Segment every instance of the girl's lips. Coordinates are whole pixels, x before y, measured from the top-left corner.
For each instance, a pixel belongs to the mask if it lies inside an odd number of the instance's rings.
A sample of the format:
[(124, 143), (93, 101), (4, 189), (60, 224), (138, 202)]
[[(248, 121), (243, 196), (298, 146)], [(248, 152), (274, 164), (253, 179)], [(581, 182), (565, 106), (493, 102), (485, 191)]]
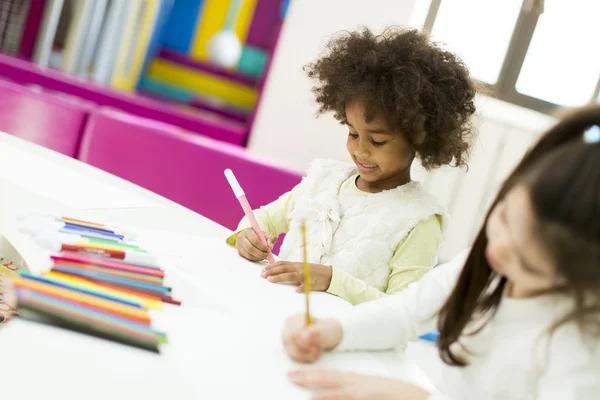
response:
[(360, 172), (367, 173), (371, 173), (375, 171), (378, 168), (376, 164), (364, 164), (358, 161), (355, 161), (355, 163)]

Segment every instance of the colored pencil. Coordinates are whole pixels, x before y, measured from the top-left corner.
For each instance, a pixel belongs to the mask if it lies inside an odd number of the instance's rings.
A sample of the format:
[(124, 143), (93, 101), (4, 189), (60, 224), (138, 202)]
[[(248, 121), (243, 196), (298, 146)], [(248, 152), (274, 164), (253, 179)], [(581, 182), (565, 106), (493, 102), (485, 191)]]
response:
[(40, 282), (54, 285), (58, 287), (64, 288), (95, 296), (101, 298), (118, 302), (122, 304), (128, 305), (140, 308), (143, 308), (142, 303), (128, 300), (109, 294), (102, 293), (98, 291), (91, 290), (87, 288), (79, 287), (75, 285), (62, 282), (56, 280), (48, 277), (42, 277), (36, 276), (26, 273), (19, 273), (22, 278)]
[(140, 288), (161, 293), (171, 292), (171, 288), (159, 285), (154, 284), (150, 284), (130, 279), (120, 278), (105, 274), (94, 272), (80, 270), (75, 268), (67, 267), (53, 267), (53, 270), (72, 274), (73, 275), (91, 277), (111, 282), (121, 283), (135, 288)]
[(126, 290), (122, 287), (106, 284), (103, 281), (97, 282), (88, 278), (81, 278), (55, 271), (51, 271), (43, 276), (68, 284), (76, 285), (82, 288), (86, 288), (95, 292), (111, 295), (115, 297), (129, 300), (134, 302), (138, 302), (145, 307), (155, 309), (162, 309), (163, 306), (159, 297), (137, 291)]
[(90, 265), (94, 265), (105, 268), (153, 276), (164, 278), (164, 271), (154, 268), (123, 263), (105, 259), (103, 258), (98, 258), (76, 254), (61, 253), (60, 255), (51, 256), (51, 259), (56, 262), (65, 261), (75, 262)]
[(310, 312), (310, 296), (311, 286), (310, 267), (307, 260), (307, 253), (306, 230), (306, 226), (304, 221), (301, 225), (303, 248), (303, 258), (304, 280), (304, 287), (306, 303), (306, 324), (309, 325), (312, 323), (312, 320)]
[(77, 303), (90, 307), (95, 308), (108, 313), (148, 324), (150, 323), (150, 318), (148, 312), (144, 309), (133, 307), (109, 300), (102, 299), (95, 296), (82, 293), (68, 289), (62, 288), (49, 284), (17, 278), (15, 281), (15, 287), (28, 289), (70, 302)]
[(55, 267), (61, 267), (76, 268), (81, 270), (86, 271), (101, 273), (120, 278), (131, 279), (136, 280), (140, 282), (152, 284), (157, 285), (162, 285), (163, 281), (162, 278), (133, 273), (122, 271), (108, 269), (92, 265), (72, 262), (65, 261), (61, 261), (54, 264)]
[(92, 312), (82, 307), (70, 305), (63, 302), (41, 294), (30, 291), (25, 291), (21, 289), (16, 291), (19, 299), (19, 307), (39, 312), (43, 315), (47, 315), (53, 318), (71, 325), (75, 326), (84, 331), (90, 331), (114, 339), (141, 347), (150, 349), (157, 352), (159, 343), (164, 341), (161, 334), (147, 328), (137, 327), (131, 323), (127, 324), (116, 318), (108, 318), (100, 313)]

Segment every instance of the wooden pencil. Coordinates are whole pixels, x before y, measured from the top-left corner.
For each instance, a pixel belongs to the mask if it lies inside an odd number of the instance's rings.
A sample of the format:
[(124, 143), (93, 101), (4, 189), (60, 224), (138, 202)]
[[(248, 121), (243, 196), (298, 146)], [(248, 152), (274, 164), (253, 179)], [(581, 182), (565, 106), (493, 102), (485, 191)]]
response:
[(302, 222), (301, 227), (302, 232), (303, 250), (303, 257), (304, 279), (304, 287), (306, 303), (306, 324), (309, 325), (312, 323), (312, 320), (310, 312), (310, 297), (311, 285), (310, 268), (307, 259), (307, 251), (306, 230), (306, 226), (305, 222)]

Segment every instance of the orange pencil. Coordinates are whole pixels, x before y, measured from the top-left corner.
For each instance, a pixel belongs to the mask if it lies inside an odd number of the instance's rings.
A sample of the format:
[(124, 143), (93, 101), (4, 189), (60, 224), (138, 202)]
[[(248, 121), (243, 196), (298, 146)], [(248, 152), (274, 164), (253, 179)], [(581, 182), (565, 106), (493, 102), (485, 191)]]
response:
[(304, 278), (304, 286), (306, 301), (306, 324), (309, 325), (313, 322), (310, 314), (310, 304), (309, 297), (311, 289), (310, 282), (310, 268), (307, 259), (307, 254), (306, 231), (306, 227), (305, 222), (302, 222), (301, 227), (302, 232), (303, 248), (303, 256)]

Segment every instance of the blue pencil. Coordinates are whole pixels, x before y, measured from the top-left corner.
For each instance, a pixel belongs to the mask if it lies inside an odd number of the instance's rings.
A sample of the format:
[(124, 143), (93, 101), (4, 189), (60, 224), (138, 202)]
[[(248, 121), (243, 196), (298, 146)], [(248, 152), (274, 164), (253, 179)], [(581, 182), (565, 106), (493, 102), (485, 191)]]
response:
[(66, 223), (64, 229), (74, 230), (80, 232), (87, 232), (97, 234), (103, 237), (111, 238), (115, 238), (120, 240), (124, 240), (124, 235), (117, 234), (112, 232), (110, 232), (103, 230), (96, 229), (89, 227), (85, 227), (68, 223)]
[(116, 297), (99, 293), (94, 291), (81, 288), (58, 282), (52, 279), (36, 276), (30, 274), (25, 272), (21, 272), (19, 274), (22, 278), (35, 281), (52, 285), (58, 287), (63, 288), (90, 295), (104, 299), (114, 301), (126, 305), (132, 306), (138, 308), (144, 308), (143, 304), (129, 301)]

